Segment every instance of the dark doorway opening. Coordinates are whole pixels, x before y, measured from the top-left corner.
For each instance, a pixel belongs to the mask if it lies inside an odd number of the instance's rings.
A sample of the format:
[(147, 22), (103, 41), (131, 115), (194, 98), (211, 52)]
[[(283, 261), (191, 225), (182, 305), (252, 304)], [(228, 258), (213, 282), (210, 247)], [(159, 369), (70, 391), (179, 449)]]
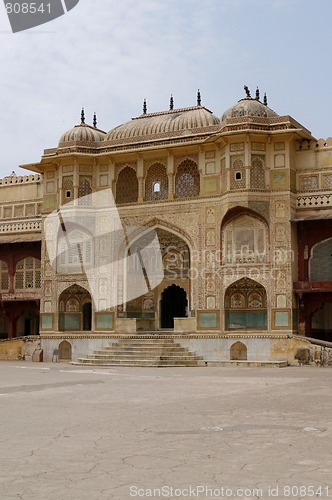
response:
[(328, 341), (332, 342), (332, 303), (328, 302), (324, 302), (318, 310), (315, 311), (311, 318), (311, 327), (310, 331), (309, 336), (320, 340)]
[(31, 335), (31, 319), (29, 318), (25, 318), (24, 323), (24, 336), (28, 336)]
[(92, 327), (92, 307), (91, 302), (88, 302), (84, 304), (83, 309), (83, 330), (86, 331), (91, 331)]
[(174, 317), (187, 317), (187, 307), (188, 303), (185, 290), (182, 288), (173, 284), (169, 287), (164, 290), (161, 297), (161, 305), (160, 309), (161, 315), (161, 328), (174, 328)]

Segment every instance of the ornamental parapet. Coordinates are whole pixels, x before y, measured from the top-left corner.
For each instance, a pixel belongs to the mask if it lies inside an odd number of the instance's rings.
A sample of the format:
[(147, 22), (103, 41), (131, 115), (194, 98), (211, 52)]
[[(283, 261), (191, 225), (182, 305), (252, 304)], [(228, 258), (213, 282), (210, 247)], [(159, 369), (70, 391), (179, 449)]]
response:
[(32, 218), (21, 220), (16, 220), (18, 219), (13, 220), (1, 221), (0, 224), (0, 234), (20, 233), (31, 232), (41, 232), (42, 228), (42, 221), (41, 216), (37, 216)]

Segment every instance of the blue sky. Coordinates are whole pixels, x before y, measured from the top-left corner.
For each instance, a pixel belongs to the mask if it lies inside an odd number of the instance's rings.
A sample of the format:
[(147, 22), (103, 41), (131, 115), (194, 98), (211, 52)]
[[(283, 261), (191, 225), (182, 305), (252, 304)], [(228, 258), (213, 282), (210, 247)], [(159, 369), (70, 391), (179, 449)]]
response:
[(170, 93), (174, 96), (175, 107), (195, 106), (197, 88), (201, 90), (203, 104), (219, 116), (244, 95), (243, 85), (247, 83), (253, 95), (258, 84), (262, 94), (267, 91), (269, 106), (281, 115), (288, 113), (310, 130), (316, 138), (332, 136), (331, 106), (331, 65), (330, 61), (332, 4), (331, 0), (149, 0), (132, 1), (80, 0), (78, 6), (65, 15), (49, 23), (29, 31), (12, 35), (4, 6), (0, 5), (0, 130), (1, 144), (0, 177), (12, 172), (23, 173), (17, 165), (39, 161), (44, 149), (56, 146), (62, 133), (79, 122), (81, 106), (85, 107), (88, 122), (92, 122), (93, 111), (97, 112), (99, 127), (107, 131), (141, 113), (143, 98), (147, 99), (149, 112), (168, 109)]

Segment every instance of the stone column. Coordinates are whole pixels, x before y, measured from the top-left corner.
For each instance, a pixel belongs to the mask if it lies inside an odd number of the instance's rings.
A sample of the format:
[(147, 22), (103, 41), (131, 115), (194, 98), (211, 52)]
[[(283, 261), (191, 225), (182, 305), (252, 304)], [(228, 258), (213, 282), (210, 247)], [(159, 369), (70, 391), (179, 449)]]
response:
[(138, 188), (138, 202), (143, 202), (144, 196), (144, 160), (140, 157), (139, 156), (137, 163), (137, 168)]
[(174, 199), (175, 186), (174, 183), (175, 176), (174, 167), (174, 156), (170, 154), (169, 153), (167, 160), (167, 165), (168, 185), (168, 199)]

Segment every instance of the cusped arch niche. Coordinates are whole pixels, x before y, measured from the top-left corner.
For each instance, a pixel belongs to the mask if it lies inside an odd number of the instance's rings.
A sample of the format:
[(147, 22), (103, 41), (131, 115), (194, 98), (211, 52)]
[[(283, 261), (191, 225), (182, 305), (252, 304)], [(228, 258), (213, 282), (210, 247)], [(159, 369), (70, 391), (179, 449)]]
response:
[(239, 341), (237, 341), (231, 346), (230, 351), (230, 360), (247, 360), (247, 348), (245, 344)]
[(72, 358), (72, 347), (70, 343), (68, 341), (64, 340), (59, 345), (59, 356), (58, 354), (59, 360), (67, 361), (70, 361)]
[(257, 282), (248, 278), (244, 278), (234, 283), (228, 287), (225, 293), (225, 299), (224, 303), (225, 309), (225, 328), (229, 330), (258, 329), (267, 329), (267, 298), (265, 288)]

